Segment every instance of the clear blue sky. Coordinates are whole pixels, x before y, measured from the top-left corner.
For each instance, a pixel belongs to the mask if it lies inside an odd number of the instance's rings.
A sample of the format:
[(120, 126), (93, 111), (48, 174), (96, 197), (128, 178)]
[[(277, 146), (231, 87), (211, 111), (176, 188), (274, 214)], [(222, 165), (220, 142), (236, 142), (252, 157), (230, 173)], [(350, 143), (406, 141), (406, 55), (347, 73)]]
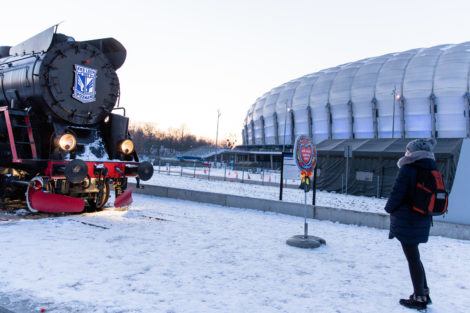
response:
[(217, 116), (217, 108), (221, 109), (219, 139), (229, 133), (240, 135), (244, 118), (249, 107), (261, 95), (286, 81), (333, 66), (363, 58), (420, 47), (427, 47), (440, 44), (470, 41), (470, 1), (426, 1), (332, 0), (328, 1), (224, 0), (189, 0), (145, 1), (141, 0), (93, 1), (28, 1), (6, 1), (2, 7), (2, 31), (0, 37), (0, 45), (13, 45), (52, 25), (62, 21), (59, 31), (81, 40), (109, 37), (114, 37), (123, 43), (129, 53), (126, 62), (118, 72), (121, 83), (122, 103), (133, 121), (151, 122), (163, 129), (185, 125), (194, 134), (215, 139)]

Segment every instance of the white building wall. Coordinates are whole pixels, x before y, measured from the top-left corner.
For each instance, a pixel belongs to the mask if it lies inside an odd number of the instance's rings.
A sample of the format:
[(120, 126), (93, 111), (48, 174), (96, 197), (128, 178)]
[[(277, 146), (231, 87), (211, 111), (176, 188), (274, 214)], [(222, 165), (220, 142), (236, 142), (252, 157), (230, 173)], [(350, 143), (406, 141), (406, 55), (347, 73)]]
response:
[(392, 138), (392, 129), (394, 129), (394, 138), (400, 138), (401, 123), (400, 116), (400, 106), (399, 102), (394, 95), (403, 95), (402, 89), (405, 72), (411, 60), (420, 50), (416, 49), (392, 55), (384, 64), (377, 78), (376, 87), (376, 94), (378, 114), (378, 138)]
[(280, 91), (283, 88), (277, 87), (270, 91), (264, 104), (263, 109), (263, 115), (265, 123), (265, 128), (266, 144), (274, 145), (276, 142), (276, 137), (275, 128), (276, 130), (275, 121), (273, 116), (276, 111), (276, 104), (279, 97)]
[(355, 76), (359, 69), (364, 63), (364, 61), (362, 61), (346, 64), (337, 75), (334, 80), (331, 88), (329, 101), (331, 105), (331, 113), (333, 118), (332, 125), (332, 139), (343, 139), (352, 138), (351, 127), (349, 100), (351, 100), (351, 87)]
[(437, 65), (434, 81), (434, 93), (437, 98), (436, 126), (438, 133), (438, 137), (455, 138), (459, 138), (466, 137), (467, 131), (467, 126), (466, 107), (468, 106), (464, 91), (468, 90), (468, 75), (470, 66), (470, 43), (459, 45), (452, 45), (442, 48), (444, 51)]
[(351, 98), (353, 106), (354, 122), (353, 126), (354, 138), (374, 138), (375, 129), (374, 128), (372, 112), (372, 101), (376, 95), (376, 84), (378, 75), (384, 64), (392, 55), (386, 55), (379, 57), (369, 59), (358, 71), (353, 81), (351, 89)]
[(248, 140), (249, 144), (255, 144), (252, 139), (253, 137), (252, 127), (251, 127), (253, 119), (253, 113), (254, 105), (256, 104), (252, 104), (252, 105), (248, 111), (246, 121), (247, 128), (247, 132)]
[(278, 127), (279, 144), (282, 145), (289, 144), (293, 144), (291, 141), (291, 121), (289, 112), (292, 108), (293, 97), (296, 89), (299, 85), (301, 81), (299, 79), (291, 81), (283, 85), (284, 87), (280, 92), (278, 100), (276, 104), (276, 110), (278, 117), (278, 121), (279, 129)]
[(302, 79), (299, 85), (296, 89), (294, 94), (292, 106), (295, 118), (295, 136), (304, 135), (309, 135), (311, 131), (309, 128), (308, 113), (307, 109), (310, 103), (310, 95), (312, 91), (312, 87), (320, 75), (315, 74), (310, 74)]
[(254, 105), (253, 114), (254, 125), (255, 133), (255, 144), (263, 144), (263, 128), (264, 126), (262, 122), (263, 110), (264, 104), (266, 101), (266, 95), (256, 100)]
[(412, 138), (418, 137), (419, 138), (431, 137), (431, 129), (432, 131), (430, 108), (430, 98), (432, 91), (434, 75), (437, 64), (442, 53), (441, 46), (431, 48), (422, 50), (413, 57), (410, 62), (405, 74), (403, 89), (403, 95), (405, 98), (405, 136)]
[(314, 142), (319, 143), (329, 137), (329, 121), (328, 112), (326, 107), (329, 100), (329, 93), (334, 79), (340, 70), (340, 66), (322, 71), (318, 73), (319, 76), (314, 85), (310, 97), (310, 106), (312, 111), (313, 127), (313, 136)]

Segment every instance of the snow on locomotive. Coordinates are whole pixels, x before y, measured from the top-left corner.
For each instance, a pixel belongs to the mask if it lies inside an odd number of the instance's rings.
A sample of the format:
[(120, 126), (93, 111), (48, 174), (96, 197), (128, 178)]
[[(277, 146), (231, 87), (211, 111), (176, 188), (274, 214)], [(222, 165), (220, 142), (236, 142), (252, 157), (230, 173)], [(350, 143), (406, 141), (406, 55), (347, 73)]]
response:
[(140, 162), (128, 133), (128, 117), (113, 112), (118, 101), (120, 90), (116, 71), (125, 62), (126, 50), (115, 38), (108, 38), (77, 42), (71, 37), (56, 32), (58, 26), (54, 26), (13, 47), (6, 46), (0, 47), (0, 199), (3, 204), (13, 200), (24, 199), (30, 211), (53, 212), (82, 212), (85, 208), (85, 200), (88, 204), (87, 210), (99, 210), (106, 204), (113, 186), (116, 194), (115, 206), (124, 206), (132, 203), (131, 190), (127, 185), (128, 177), (136, 177), (137, 181), (150, 179), (153, 174), (153, 166), (148, 162)]

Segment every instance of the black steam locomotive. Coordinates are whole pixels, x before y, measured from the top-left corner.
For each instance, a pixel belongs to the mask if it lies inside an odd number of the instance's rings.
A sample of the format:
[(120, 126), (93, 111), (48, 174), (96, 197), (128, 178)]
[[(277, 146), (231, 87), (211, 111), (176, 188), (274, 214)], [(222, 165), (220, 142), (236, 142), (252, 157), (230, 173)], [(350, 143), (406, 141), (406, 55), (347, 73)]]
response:
[(106, 204), (113, 186), (116, 194), (115, 206), (124, 206), (132, 203), (131, 190), (127, 188), (128, 177), (135, 177), (137, 181), (150, 179), (153, 174), (153, 166), (148, 162), (140, 162), (128, 133), (128, 120), (123, 107), (115, 106), (119, 99), (120, 88), (116, 70), (122, 66), (126, 57), (126, 50), (116, 39), (110, 38), (85, 41), (76, 41), (71, 37), (56, 32), (56, 25), (13, 47), (6, 46), (0, 47), (0, 199), (3, 204), (23, 198), (29, 210), (55, 213), (62, 212), (82, 212), (87, 201), (86, 210), (99, 210)]

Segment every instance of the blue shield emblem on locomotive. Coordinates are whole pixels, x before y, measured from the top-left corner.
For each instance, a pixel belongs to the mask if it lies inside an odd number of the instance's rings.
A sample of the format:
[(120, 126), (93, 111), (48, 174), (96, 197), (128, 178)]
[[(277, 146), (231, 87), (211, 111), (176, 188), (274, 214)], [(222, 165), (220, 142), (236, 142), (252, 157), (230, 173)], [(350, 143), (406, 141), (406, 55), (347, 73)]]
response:
[(83, 103), (87, 103), (91, 102), (96, 101), (95, 94), (96, 96), (96, 86), (97, 70), (79, 65), (75, 65), (75, 77), (73, 89), (73, 93), (72, 97)]

